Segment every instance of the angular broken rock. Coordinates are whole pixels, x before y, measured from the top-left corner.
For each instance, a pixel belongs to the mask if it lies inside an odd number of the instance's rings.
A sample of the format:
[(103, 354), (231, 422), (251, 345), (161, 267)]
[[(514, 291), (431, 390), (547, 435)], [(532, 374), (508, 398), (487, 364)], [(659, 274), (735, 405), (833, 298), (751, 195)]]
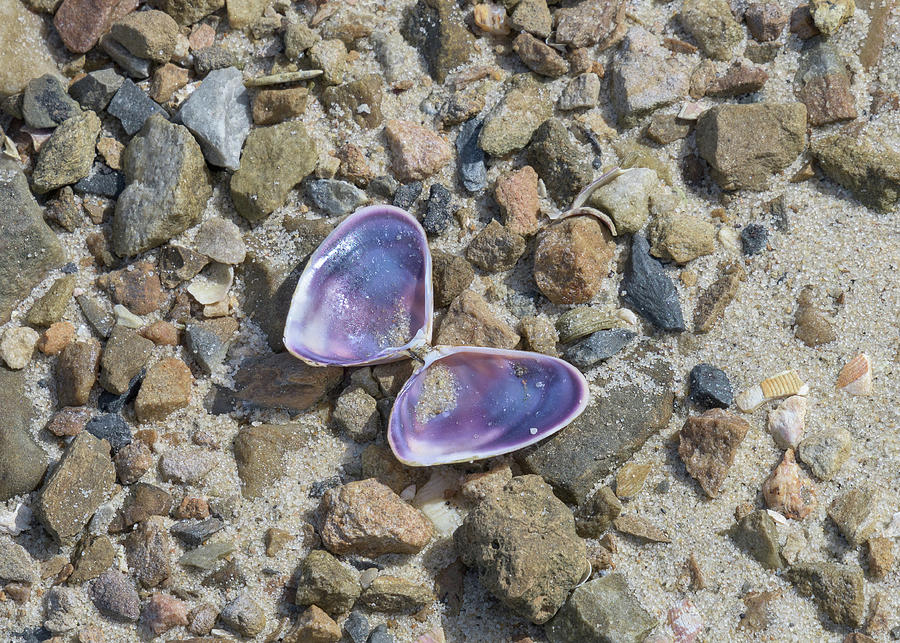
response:
[(737, 449), (750, 427), (749, 423), (741, 418), (719, 408), (709, 410), (698, 416), (688, 418), (680, 433), (679, 455), (684, 462), (688, 473), (695, 478), (709, 497), (717, 497), (736, 455)]
[(242, 363), (235, 377), (235, 398), (251, 406), (259, 407), (278, 408), (296, 412), (304, 410), (317, 402), (341, 381), (344, 369), (337, 367), (315, 367), (307, 365), (289, 353), (285, 352), (268, 356), (252, 358)]
[(852, 546), (857, 547), (866, 541), (875, 531), (879, 525), (881, 517), (878, 510), (879, 494), (874, 487), (867, 485), (862, 486), (845, 491), (834, 499), (828, 509), (828, 515), (838, 527), (841, 533)]
[(858, 567), (829, 562), (811, 562), (794, 565), (786, 574), (801, 594), (812, 595), (829, 618), (837, 624), (857, 627), (863, 623), (866, 608), (863, 572)]

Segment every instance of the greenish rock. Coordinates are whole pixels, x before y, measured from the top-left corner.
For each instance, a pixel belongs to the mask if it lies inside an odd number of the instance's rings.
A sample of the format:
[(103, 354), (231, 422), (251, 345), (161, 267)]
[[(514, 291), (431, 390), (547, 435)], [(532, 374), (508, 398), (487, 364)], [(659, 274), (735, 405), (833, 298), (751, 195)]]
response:
[(454, 541), (463, 563), (477, 569), (482, 585), (513, 612), (537, 624), (546, 623), (563, 604), (568, 594), (579, 582), (588, 566), (585, 543), (576, 533), (572, 512), (553, 493), (552, 489), (537, 475), (524, 475), (512, 479), (499, 493), (489, 495), (471, 510), (454, 534)]
[(243, 496), (251, 498), (261, 496), (266, 488), (283, 472), (282, 459), (287, 450), (294, 450), (302, 447), (306, 440), (306, 434), (299, 425), (292, 424), (284, 425), (263, 424), (255, 426), (247, 426), (238, 433), (234, 441), (234, 456), (237, 464), (238, 474), (241, 480)]
[(554, 619), (547, 624), (545, 631), (551, 643), (611, 643), (641, 643), (657, 624), (657, 620), (643, 607), (629, 589), (624, 574), (612, 573), (577, 587)]
[(864, 622), (866, 606), (863, 571), (858, 567), (828, 562), (810, 562), (794, 565), (788, 570), (787, 576), (801, 594), (814, 597), (821, 608), (835, 624), (853, 627), (859, 627)]
[(730, 60), (734, 55), (734, 50), (744, 37), (743, 30), (732, 14), (730, 5), (727, 0), (684, 0), (679, 18), (682, 26), (697, 42), (704, 54), (711, 58), (719, 60)]
[(831, 480), (851, 454), (853, 438), (851, 433), (847, 429), (839, 428), (825, 429), (804, 439), (799, 445), (798, 452), (800, 460), (809, 467), (811, 472), (819, 479), (825, 481)]
[(880, 501), (878, 490), (872, 486), (864, 484), (843, 492), (834, 499), (827, 510), (827, 514), (836, 525), (850, 545), (857, 547), (863, 544), (879, 527), (882, 517), (878, 509)]
[(178, 33), (178, 25), (174, 19), (165, 12), (151, 9), (146, 11), (133, 11), (112, 24), (110, 31), (112, 37), (122, 45), (134, 56), (161, 64), (169, 61), (175, 51)]
[(779, 570), (784, 566), (776, 525), (766, 510), (755, 510), (741, 519), (732, 531), (731, 536), (736, 545), (762, 564), (767, 569)]
[(696, 144), (700, 156), (710, 164), (712, 176), (724, 190), (748, 189), (755, 190), (766, 190), (770, 177), (790, 165), (806, 146), (807, 111), (803, 103), (756, 103), (752, 104), (726, 104), (714, 106), (701, 115), (696, 124)]
[(284, 204), (291, 189), (315, 168), (317, 157), (316, 143), (308, 136), (303, 124), (292, 121), (271, 126), (254, 129), (247, 138), (241, 158), (240, 167), (231, 178), (230, 187), (232, 199), (238, 212), (250, 222), (260, 221)]
[(70, 118), (58, 126), (40, 150), (32, 178), (32, 184), (36, 193), (42, 194), (63, 186), (75, 183), (90, 174), (95, 156), (95, 147), (101, 125), (100, 120), (93, 111), (86, 111)]
[(356, 80), (337, 86), (326, 87), (321, 96), (321, 100), (330, 111), (346, 121), (352, 121), (362, 128), (372, 129), (380, 126), (383, 121), (383, 115), (381, 110), (382, 98), (382, 78), (377, 74), (367, 74)]
[(200, 146), (184, 126), (172, 123), (155, 113), (148, 118), (141, 130), (130, 142), (123, 153), (123, 166), (127, 184), (118, 199), (112, 224), (112, 243), (114, 252), (121, 257), (132, 256), (160, 245), (199, 221), (200, 215), (212, 193), (208, 171)]
[(333, 556), (324, 550), (313, 550), (300, 564), (297, 574), (297, 589), (295, 603), (300, 606), (316, 605), (331, 615), (336, 616), (348, 612), (361, 594), (359, 572), (344, 565)]
[(715, 251), (716, 226), (697, 217), (673, 213), (656, 218), (649, 230), (651, 246), (651, 254), (664, 260), (671, 260), (678, 264), (684, 264), (698, 257), (711, 254)]
[(38, 582), (38, 577), (33, 559), (24, 548), (10, 538), (4, 535), (0, 539), (0, 582), (33, 583)]
[(35, 301), (26, 316), (26, 321), (30, 326), (47, 327), (61, 320), (66, 307), (73, 297), (75, 285), (75, 275), (65, 275), (55, 281), (44, 295)]
[(453, 0), (419, 0), (409, 12), (402, 30), (404, 37), (421, 52), (427, 63), (430, 73), (439, 83), (443, 83), (450, 72), (466, 63), (475, 49), (475, 39), (465, 26), (461, 15)]
[(152, 341), (138, 334), (133, 330), (117, 324), (111, 333), (101, 356), (99, 382), (104, 389), (116, 395), (122, 395), (129, 390), (131, 381), (145, 366), (152, 352), (154, 345)]
[(889, 212), (894, 209), (900, 197), (900, 152), (893, 149), (885, 142), (870, 134), (844, 133), (837, 133), (811, 143), (811, 152), (826, 175), (840, 185), (848, 189), (863, 205), (881, 212)]
[(617, 382), (596, 382), (605, 389), (602, 396), (594, 396), (584, 412), (573, 422), (558, 433), (535, 447), (518, 452), (516, 458), (525, 471), (541, 475), (565, 501), (583, 504), (596, 483), (629, 459), (650, 437), (667, 425), (672, 413), (674, 396), (672, 390), (674, 372), (660, 357), (646, 354), (638, 358), (642, 351), (638, 346), (636, 353), (636, 370), (656, 382), (649, 390), (637, 384)]
[(513, 269), (525, 250), (525, 240), (521, 235), (511, 232), (496, 220), (492, 220), (470, 243), (466, 251), (466, 258), (474, 265), (489, 273), (504, 271)]
[(16, 162), (6, 157), (0, 157), (0, 324), (7, 322), (13, 309), (52, 269), (61, 266), (65, 261), (65, 253), (55, 234), (44, 221), (41, 211), (29, 189), (27, 180)]
[(73, 439), (39, 493), (35, 511), (37, 518), (51, 536), (59, 543), (65, 543), (77, 537), (99, 507), (112, 496), (116, 478), (115, 468), (110, 457), (108, 442), (96, 438), (84, 430)]
[(593, 171), (588, 154), (583, 153), (567, 129), (563, 120), (556, 118), (549, 118), (535, 131), (526, 149), (526, 158), (543, 181), (550, 195), (565, 208), (572, 202), (574, 198), (593, 178)]
[(409, 613), (416, 612), (431, 604), (435, 599), (433, 593), (421, 583), (386, 575), (377, 577), (363, 590), (359, 599), (361, 604), (372, 611), (387, 613)]
[(809, 5), (809, 9), (815, 25), (821, 33), (826, 36), (830, 36), (836, 33), (840, 27), (850, 19), (855, 14), (855, 4), (854, 0), (810, 0)]
[(504, 96), (487, 114), (478, 141), (479, 147), (487, 154), (497, 157), (504, 157), (526, 146), (537, 129), (553, 115), (553, 101), (552, 94), (528, 74), (522, 74), (513, 77)]
[(578, 508), (575, 513), (576, 529), (580, 536), (586, 538), (600, 538), (622, 511), (623, 505), (610, 487), (603, 486), (582, 504)]
[(162, 10), (169, 14), (178, 24), (182, 26), (191, 25), (195, 23), (225, 6), (225, 0), (160, 0), (156, 5)]
[(639, 231), (649, 220), (649, 204), (651, 195), (660, 188), (658, 176), (654, 170), (646, 168), (632, 168), (608, 184), (601, 187), (593, 192), (588, 202), (592, 206), (608, 214), (612, 218), (618, 235), (630, 234)]
[(231, 541), (216, 541), (218, 542), (209, 543), (189, 551), (180, 557), (178, 561), (181, 565), (188, 567), (192, 567), (203, 570), (209, 570), (216, 566), (219, 561), (234, 552), (237, 548), (235, 544)]
[(26, 396), (26, 384), (24, 371), (13, 371), (0, 367), (0, 503), (18, 495), (30, 493), (40, 485), (47, 468), (47, 456), (31, 435), (30, 426), (34, 413), (32, 405)]
[(37, 129), (55, 128), (66, 120), (78, 115), (81, 111), (79, 104), (68, 95), (62, 79), (56, 74), (49, 73), (29, 81), (22, 95), (22, 115), (28, 126)]
[(78, 585), (98, 577), (113, 565), (116, 555), (116, 551), (110, 539), (104, 535), (87, 535), (73, 553), (74, 569), (67, 582), (73, 585)]

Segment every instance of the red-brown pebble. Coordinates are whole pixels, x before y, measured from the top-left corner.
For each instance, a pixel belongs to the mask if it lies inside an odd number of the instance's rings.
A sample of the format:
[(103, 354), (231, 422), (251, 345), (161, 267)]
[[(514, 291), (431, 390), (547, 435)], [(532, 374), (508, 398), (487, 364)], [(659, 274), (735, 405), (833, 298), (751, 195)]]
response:
[(142, 336), (150, 340), (157, 345), (177, 346), (179, 342), (179, 332), (177, 328), (169, 322), (163, 321), (158, 321), (138, 331)]
[(55, 414), (48, 423), (46, 427), (49, 432), (59, 437), (76, 435), (83, 430), (87, 422), (93, 415), (93, 410), (80, 407), (65, 407)]
[(495, 199), (505, 214), (505, 225), (511, 232), (524, 236), (534, 235), (538, 228), (539, 201), (538, 188), (538, 175), (531, 166), (525, 166), (518, 170), (507, 173), (498, 178), (495, 189)]
[(107, 290), (115, 303), (123, 305), (136, 315), (145, 315), (155, 311), (159, 308), (162, 291), (158, 272), (153, 264), (145, 261), (141, 261), (124, 268), (99, 277), (97, 281), (98, 286)]
[(158, 636), (177, 626), (183, 626), (188, 624), (187, 609), (184, 602), (166, 594), (154, 593), (150, 598), (142, 613), (142, 621), (154, 634)]
[(571, 304), (584, 303), (592, 299), (600, 289), (605, 279), (614, 248), (609, 230), (601, 223), (592, 217), (576, 216), (554, 224), (540, 234), (534, 260), (534, 277), (540, 291), (552, 302), (558, 304)]
[(449, 144), (434, 132), (424, 127), (408, 121), (390, 120), (386, 123), (385, 132), (390, 146), (394, 170), (398, 179), (404, 182), (424, 179), (435, 173), (450, 161), (452, 154)]
[(52, 324), (43, 334), (39, 339), (36, 345), (37, 349), (45, 354), (52, 355), (58, 354), (75, 338), (75, 328), (70, 322), (64, 321), (60, 321)]
[(102, 35), (106, 32), (113, 21), (133, 11), (140, 3), (136, 0), (64, 0), (55, 14), (54, 25), (64, 44), (70, 51), (77, 53), (85, 53), (93, 47)]
[(204, 519), (210, 516), (210, 512), (208, 502), (202, 498), (192, 497), (185, 497), (175, 512), (175, 517), (180, 520), (191, 519)]

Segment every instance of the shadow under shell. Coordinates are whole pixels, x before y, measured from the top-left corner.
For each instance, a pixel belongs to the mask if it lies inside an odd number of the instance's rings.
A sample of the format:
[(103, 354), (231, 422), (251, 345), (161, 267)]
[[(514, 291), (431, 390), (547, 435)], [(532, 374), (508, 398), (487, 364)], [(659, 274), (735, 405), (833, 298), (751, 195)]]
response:
[(313, 254), (298, 282), (285, 325), (284, 342), (287, 349), (297, 357), (311, 364), (349, 366), (388, 362), (401, 358), (408, 348), (426, 345), (430, 340), (433, 314), (431, 260), (426, 237), (421, 225), (407, 212), (391, 206), (370, 206), (357, 211), (338, 225)]
[(520, 449), (550, 436), (570, 422), (584, 410), (589, 398), (588, 383), (578, 370), (563, 360), (532, 352), (468, 347), (440, 347), (428, 356), (424, 365), (411, 376), (395, 400), (388, 427), (388, 440), (397, 459), (411, 466), (427, 466), (469, 461), (496, 456)]

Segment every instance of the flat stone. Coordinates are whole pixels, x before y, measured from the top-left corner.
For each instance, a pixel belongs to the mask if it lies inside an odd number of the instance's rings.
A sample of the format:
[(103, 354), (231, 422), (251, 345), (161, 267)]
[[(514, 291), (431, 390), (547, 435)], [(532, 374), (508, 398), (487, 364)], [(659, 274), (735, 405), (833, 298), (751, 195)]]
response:
[(690, 81), (688, 64), (661, 46), (656, 37), (642, 27), (630, 27), (615, 56), (610, 77), (610, 93), (620, 124), (626, 127), (634, 126), (646, 115), (679, 99), (688, 94)]
[(366, 194), (361, 190), (348, 182), (334, 179), (319, 179), (310, 181), (306, 185), (306, 192), (313, 204), (318, 208), (331, 216), (339, 216), (349, 214), (368, 201)]
[(623, 505), (611, 488), (604, 485), (580, 505), (575, 513), (576, 529), (579, 535), (584, 538), (600, 538), (622, 511)]
[(381, 76), (377, 74), (367, 74), (356, 80), (337, 86), (326, 87), (321, 96), (321, 100), (328, 109), (344, 120), (353, 122), (362, 128), (375, 128), (381, 125), (383, 118), (381, 108), (383, 89), (383, 81)]
[(704, 54), (710, 58), (718, 60), (729, 60), (733, 57), (735, 48), (743, 39), (743, 30), (732, 14), (730, 4), (725, 0), (684, 0), (679, 18), (681, 25), (697, 42)]
[(830, 36), (836, 33), (838, 29), (854, 15), (855, 9), (855, 0), (810, 0), (809, 4), (809, 8), (814, 24), (819, 31), (826, 36)]
[(341, 627), (326, 613), (315, 605), (311, 605), (299, 615), (295, 628), (290, 631), (284, 639), (284, 643), (338, 643), (342, 638)]
[(225, 6), (225, 0), (161, 0), (157, 6), (170, 15), (181, 26), (193, 24), (200, 21), (201, 19)]
[(76, 299), (86, 320), (98, 335), (104, 338), (108, 337), (114, 327), (115, 321), (111, 312), (102, 304), (96, 299), (86, 294), (76, 296)]
[(801, 594), (814, 597), (819, 605), (829, 618), (837, 624), (858, 627), (864, 622), (866, 607), (863, 572), (858, 567), (829, 562), (809, 562), (795, 565), (789, 569), (787, 576)]
[(808, 466), (813, 474), (821, 480), (826, 481), (831, 480), (850, 455), (852, 450), (853, 437), (846, 428), (837, 427), (823, 430), (804, 439), (799, 445), (798, 454), (802, 462)]
[(326, 490), (318, 510), (322, 520), (320, 530), (322, 542), (330, 552), (340, 555), (350, 553), (372, 557), (390, 553), (409, 554), (418, 552), (432, 539), (434, 529), (430, 520), (418, 510), (402, 501), (391, 489), (373, 479), (344, 484), (341, 488)]
[(254, 637), (265, 629), (266, 621), (265, 614), (260, 606), (247, 594), (241, 594), (223, 607), (220, 617), (223, 623), (228, 627), (244, 637)]
[(73, 558), (74, 569), (67, 582), (72, 585), (78, 585), (98, 577), (112, 566), (116, 555), (116, 551), (110, 539), (104, 535), (87, 535), (77, 548)]
[(638, 232), (649, 220), (649, 205), (651, 196), (659, 189), (659, 178), (653, 169), (637, 167), (629, 170), (606, 185), (602, 186), (593, 192), (589, 200), (590, 205), (609, 214), (615, 224), (617, 233), (620, 235)]
[(544, 122), (534, 133), (526, 149), (526, 157), (529, 163), (543, 180), (549, 194), (559, 203), (565, 205), (569, 204), (575, 197), (593, 178), (593, 170), (587, 156), (583, 154), (566, 127), (563, 119), (551, 118)]
[(235, 376), (236, 398), (252, 406), (261, 407), (280, 408), (296, 412), (307, 409), (317, 402), (340, 382), (344, 370), (337, 367), (310, 367), (286, 352), (264, 357), (252, 358), (242, 363)]
[(556, 22), (556, 41), (575, 48), (592, 46), (599, 43), (599, 51), (609, 47), (616, 39), (620, 24), (625, 20), (625, 3), (620, 0), (607, 1), (601, 0), (583, 0), (574, 5), (567, 5), (554, 11)]
[(452, 159), (452, 150), (445, 140), (431, 130), (408, 121), (390, 120), (385, 125), (385, 135), (390, 146), (393, 163), (392, 167), (398, 179), (404, 182), (425, 179), (438, 171)]
[(93, 435), (98, 439), (105, 440), (110, 444), (113, 454), (125, 446), (131, 443), (132, 439), (131, 430), (129, 426), (121, 416), (115, 413), (108, 413), (93, 417), (85, 424), (85, 431)]
[(180, 540), (190, 547), (196, 547), (201, 545), (213, 535), (223, 529), (224, 523), (219, 519), (214, 517), (210, 517), (202, 520), (183, 520), (176, 523), (170, 528), (170, 532)]
[(700, 156), (710, 164), (712, 176), (723, 189), (730, 190), (742, 189), (761, 190), (766, 188), (770, 176), (789, 166), (806, 146), (806, 107), (801, 103), (757, 103), (749, 104), (716, 105), (702, 114), (697, 123), (697, 146)]
[(865, 133), (860, 135), (852, 133), (839, 133), (814, 141), (811, 146), (811, 152), (826, 175), (840, 185), (850, 190), (861, 203), (880, 212), (891, 212), (900, 197), (900, 152), (895, 151), (871, 134)]
[(123, 45), (113, 38), (111, 34), (107, 33), (100, 38), (100, 47), (105, 54), (116, 63), (131, 77), (137, 79), (142, 79), (147, 78), (150, 74), (151, 62), (147, 59), (141, 58), (134, 55)]
[(238, 324), (231, 316), (188, 324), (185, 328), (185, 347), (205, 373), (210, 374), (222, 365), (226, 358), (228, 351), (236, 337), (238, 329)]
[(141, 586), (147, 588), (157, 587), (171, 575), (171, 563), (169, 559), (170, 541), (165, 525), (165, 518), (158, 516), (152, 516), (138, 524), (135, 530), (128, 534), (125, 540), (126, 559), (133, 576), (137, 579)]
[(732, 531), (731, 536), (737, 546), (746, 552), (767, 569), (778, 570), (785, 566), (781, 553), (780, 541), (775, 523), (766, 510), (756, 510), (743, 517)]
[(528, 68), (537, 73), (552, 78), (556, 78), (569, 72), (569, 63), (553, 48), (528, 33), (522, 32), (513, 40), (513, 49), (520, 59)]
[(8, 582), (35, 583), (39, 580), (35, 567), (35, 562), (24, 548), (7, 536), (1, 536), (0, 541), (0, 581)]
[(180, 125), (170, 123), (159, 115), (152, 115), (139, 134), (133, 138), (126, 148), (124, 156), (124, 169), (128, 184), (118, 199), (112, 226), (113, 250), (121, 257), (132, 256), (162, 244), (196, 223), (211, 193), (209, 177), (200, 148), (188, 130)]
[(453, 301), (442, 321), (435, 342), (440, 345), (477, 346), (511, 349), (517, 345), (519, 337), (508, 324), (496, 316), (482, 296), (470, 290), (466, 290)]
[(88, 593), (94, 605), (102, 614), (115, 620), (130, 622), (135, 622), (139, 619), (140, 611), (140, 599), (132, 581), (119, 571), (109, 569), (91, 583)]
[(527, 475), (513, 478), (498, 495), (487, 498), (472, 509), (454, 534), (454, 541), (464, 564), (477, 569), (483, 586), (513, 612), (537, 624), (544, 623), (552, 617), (581, 578), (587, 566), (585, 543), (576, 534), (572, 512), (553, 493), (551, 487), (543, 482), (540, 476)]
[(319, 40), (310, 47), (306, 54), (309, 58), (309, 63), (313, 69), (319, 69), (324, 72), (320, 78), (324, 85), (336, 85), (342, 82), (346, 67), (347, 55), (347, 49), (343, 42), (337, 38), (327, 40)]
[(827, 511), (829, 517), (838, 527), (841, 533), (852, 546), (857, 547), (866, 541), (878, 528), (882, 517), (878, 511), (879, 495), (876, 489), (868, 485), (861, 485), (843, 492), (833, 500)]
[(466, 63), (475, 49), (475, 39), (465, 26), (460, 12), (452, 0), (418, 0), (409, 13), (405, 22), (401, 28), (404, 37), (421, 52), (428, 66), (429, 72), (437, 82), (443, 83), (452, 70)]
[(101, 354), (100, 343), (95, 339), (91, 339), (72, 342), (63, 350), (59, 357), (56, 368), (57, 396), (60, 406), (81, 406), (87, 403), (90, 393), (97, 376)]
[(661, 145), (666, 145), (675, 141), (686, 138), (689, 134), (691, 130), (691, 122), (680, 119), (675, 114), (655, 114), (652, 118), (646, 130), (645, 135), (653, 141)]
[(526, 165), (518, 170), (500, 176), (495, 186), (494, 196), (504, 217), (504, 223), (507, 229), (512, 233), (524, 236), (530, 236), (537, 232), (539, 224), (538, 218), (539, 212), (538, 178), (537, 174), (531, 166)]
[(177, 119), (195, 135), (207, 161), (212, 165), (237, 170), (241, 165), (241, 150), (250, 131), (251, 115), (249, 94), (244, 86), (242, 73), (234, 66), (209, 72), (201, 84), (182, 105), (177, 114)]
[(60, 321), (68, 304), (72, 299), (75, 286), (75, 275), (66, 275), (54, 281), (46, 293), (34, 302), (26, 316), (27, 323), (34, 326), (43, 327), (49, 327), (55, 323)]
[(246, 256), (246, 249), (239, 227), (229, 220), (218, 217), (213, 217), (203, 222), (195, 238), (194, 244), (198, 252), (219, 263), (232, 264), (241, 264)]
[(307, 105), (309, 92), (306, 87), (299, 86), (294, 88), (276, 89), (261, 89), (253, 100), (252, 111), (253, 122), (257, 125), (273, 125), (294, 118), (303, 114)]
[(134, 408), (137, 419), (141, 423), (161, 420), (179, 409), (186, 407), (190, 400), (192, 377), (190, 370), (184, 362), (177, 358), (168, 357), (152, 365), (149, 369), (134, 404)]
[(711, 254), (715, 251), (716, 226), (697, 217), (672, 213), (656, 218), (650, 228), (651, 254), (664, 260), (671, 260), (678, 264), (684, 264), (698, 257)]
[(750, 4), (744, 14), (744, 19), (753, 38), (760, 42), (767, 42), (777, 40), (788, 23), (788, 16), (778, 4), (773, 2), (755, 2)]
[(724, 315), (725, 310), (736, 294), (740, 284), (746, 276), (746, 272), (740, 263), (726, 263), (719, 265), (720, 276), (705, 290), (699, 296), (693, 319), (695, 333), (705, 333), (709, 331), (718, 319)]
[(553, 115), (552, 95), (528, 75), (522, 74), (513, 77), (503, 97), (486, 116), (479, 138), (479, 145), (484, 152), (495, 157), (504, 157), (525, 147), (538, 127)]
[(157, 114), (168, 120), (168, 113), (158, 104), (151, 99), (130, 79), (125, 79), (109, 103), (107, 111), (118, 119), (127, 134), (134, 134), (138, 132), (152, 115)]
[(291, 189), (315, 168), (317, 154), (315, 142), (308, 136), (302, 123), (292, 121), (262, 128), (257, 128), (248, 136), (241, 158), (240, 169), (232, 176), (230, 184), (231, 195), (238, 212), (250, 222), (259, 221), (284, 204)]
[(301, 562), (297, 572), (297, 590), (295, 603), (300, 606), (316, 605), (329, 614), (335, 616), (348, 612), (360, 595), (359, 572), (344, 565), (333, 556), (324, 550), (314, 550)]
[(732, 97), (760, 91), (768, 79), (768, 73), (764, 68), (752, 66), (741, 61), (737, 61), (727, 68), (724, 74), (716, 76), (705, 88), (704, 95), (714, 97)]
[(111, 198), (117, 198), (125, 188), (125, 176), (120, 172), (112, 169), (103, 163), (95, 162), (92, 167), (89, 175), (75, 183), (73, 187), (75, 191), (79, 192)]
[(523, 237), (508, 230), (495, 220), (491, 220), (470, 243), (466, 251), (466, 258), (474, 265), (489, 273), (509, 270), (513, 268), (525, 250), (525, 242)]
[(430, 590), (419, 582), (415, 582), (402, 578), (386, 575), (376, 577), (362, 592), (359, 599), (361, 604), (373, 611), (385, 613), (410, 613), (419, 611), (434, 602), (434, 596)]
[(152, 342), (129, 329), (116, 325), (107, 343), (101, 359), (101, 368), (99, 382), (108, 391), (120, 395), (128, 391), (132, 379), (141, 372), (150, 356), (153, 346)]
[(867, 541), (867, 562), (870, 575), (875, 580), (881, 580), (890, 573), (894, 565), (895, 561), (893, 550), (893, 542), (891, 538), (880, 536), (872, 536)]
[[(14, 0), (1, 0), (0, 5), (0, 50), (9, 54), (3, 56), (3, 63), (0, 67), (0, 95), (11, 96), (19, 93), (25, 88), (30, 80), (46, 73), (59, 73), (48, 42), (50, 35), (44, 21), (39, 15), (28, 10), (25, 3)], [(28, 55), (17, 55), (21, 52), (28, 52)]]
[(3, 334), (2, 340), (0, 340), (0, 355), (7, 367), (13, 370), (19, 370), (25, 368), (31, 361), (34, 350), (39, 338), (38, 333), (29, 327), (13, 327), (7, 329)]
[(649, 438), (666, 425), (671, 416), (674, 396), (671, 389), (675, 373), (657, 357), (643, 360), (637, 368), (657, 383), (649, 392), (634, 383), (612, 383), (606, 390), (601, 400), (595, 397), (582, 414), (561, 431), (533, 448), (517, 453), (516, 458), (526, 472), (540, 474), (564, 500), (583, 504), (596, 483), (629, 459)]
[(688, 418), (680, 433), (679, 453), (689, 474), (696, 479), (709, 497), (718, 497), (726, 476), (733, 462), (740, 444), (750, 427), (746, 421), (721, 409), (715, 408), (707, 411), (700, 415)]
[(685, 330), (678, 294), (673, 282), (665, 273), (660, 263), (651, 257), (647, 240), (639, 234), (633, 234), (630, 258), (626, 273), (621, 283), (621, 289), (624, 300), (642, 316), (660, 330), (681, 332)]
[(47, 74), (30, 80), (25, 87), (22, 98), (22, 114), (27, 125), (32, 128), (38, 129), (55, 128), (63, 122), (80, 114), (81, 110), (77, 102), (70, 98), (62, 81), (56, 74)]
[(159, 458), (158, 468), (161, 480), (182, 484), (197, 484), (217, 465), (217, 459), (214, 454), (199, 448), (190, 447), (168, 451)]
[(279, 477), (283, 469), (283, 457), (288, 451), (300, 448), (307, 442), (306, 432), (298, 425), (292, 424), (281, 425), (264, 424), (242, 428), (235, 438), (233, 446), (238, 475), (242, 483), (241, 492), (244, 497), (251, 498), (263, 496), (268, 486)]
[(474, 118), (463, 123), (459, 130), (455, 144), (458, 157), (459, 176), (463, 187), (470, 192), (477, 192), (485, 188), (487, 180), (486, 176), (485, 157), (484, 153), (478, 145), (478, 140), (483, 124), (483, 119)]
[(175, 51), (178, 32), (178, 25), (173, 18), (164, 11), (152, 10), (132, 12), (111, 25), (110, 32), (113, 38), (125, 47), (133, 55), (139, 58), (147, 59), (160, 64), (167, 63)]
[(636, 336), (634, 332), (624, 329), (599, 330), (568, 348), (565, 354), (566, 360), (583, 370), (588, 369), (616, 354)]
[(219, 561), (234, 552), (236, 547), (232, 541), (220, 541), (205, 544), (184, 554), (178, 561), (182, 565), (203, 570), (209, 570), (215, 567)]
[(567, 218), (552, 225), (539, 234), (534, 256), (534, 279), (541, 293), (555, 304), (575, 304), (590, 301), (599, 291), (605, 280), (608, 267), (613, 255), (614, 244), (609, 229), (592, 216), (579, 216)]
[(77, 537), (99, 507), (111, 497), (116, 478), (115, 469), (109, 455), (109, 445), (86, 432), (80, 432), (71, 442), (39, 493), (35, 513), (39, 521), (57, 542), (65, 543)]
[(557, 615), (547, 626), (545, 631), (551, 643), (566, 643), (573, 641), (588, 643), (600, 643), (606, 641), (641, 642), (657, 624), (657, 619), (641, 605), (629, 588), (624, 575), (620, 573), (612, 573), (577, 587)]

